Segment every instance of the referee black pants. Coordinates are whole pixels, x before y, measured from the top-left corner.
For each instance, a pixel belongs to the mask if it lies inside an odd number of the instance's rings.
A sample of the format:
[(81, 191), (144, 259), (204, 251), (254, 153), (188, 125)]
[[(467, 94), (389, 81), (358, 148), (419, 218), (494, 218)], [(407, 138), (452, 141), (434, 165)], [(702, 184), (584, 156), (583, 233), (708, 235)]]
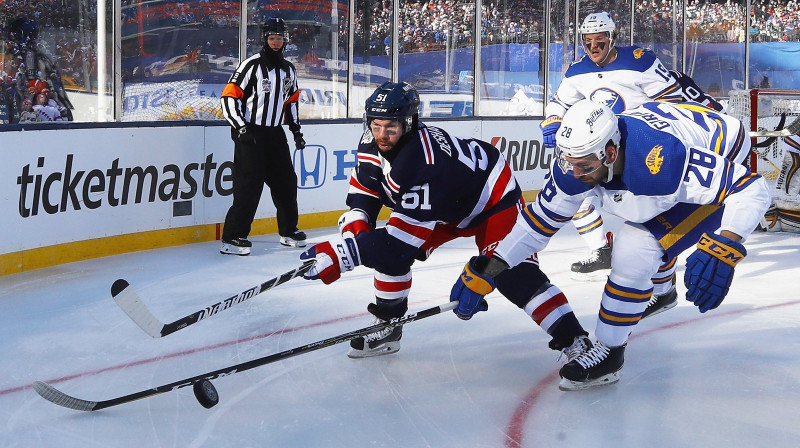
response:
[(278, 228), (280, 236), (290, 236), (298, 230), (297, 182), (285, 133), (282, 127), (251, 126), (256, 138), (256, 145), (242, 144), (236, 141), (236, 131), (232, 130), (232, 138), (235, 142), (233, 176), (233, 203), (227, 213), (222, 235), (222, 239), (248, 238), (265, 183), (270, 191), (275, 208)]

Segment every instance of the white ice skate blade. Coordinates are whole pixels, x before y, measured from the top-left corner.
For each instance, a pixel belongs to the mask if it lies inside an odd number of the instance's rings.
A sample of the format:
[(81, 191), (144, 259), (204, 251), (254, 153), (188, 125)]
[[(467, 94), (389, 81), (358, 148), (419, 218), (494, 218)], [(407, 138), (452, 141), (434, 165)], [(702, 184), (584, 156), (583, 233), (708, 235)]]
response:
[(611, 271), (610, 269), (603, 269), (595, 271), (588, 273), (570, 272), (570, 277), (572, 280), (588, 282), (599, 281), (606, 281)]
[(565, 378), (562, 378), (559, 385), (559, 389), (563, 391), (578, 391), (600, 386), (613, 384), (619, 381), (619, 372), (614, 372), (593, 380), (591, 380), (578, 382), (569, 380)]
[(251, 249), (248, 247), (241, 247), (229, 244), (223, 243), (220, 252), (221, 254), (232, 255), (246, 256), (251, 253)]
[(393, 342), (388, 342), (378, 347), (372, 349), (358, 350), (351, 347), (346, 356), (353, 359), (357, 359), (387, 355), (399, 351), (400, 347), (400, 341), (391, 341)]

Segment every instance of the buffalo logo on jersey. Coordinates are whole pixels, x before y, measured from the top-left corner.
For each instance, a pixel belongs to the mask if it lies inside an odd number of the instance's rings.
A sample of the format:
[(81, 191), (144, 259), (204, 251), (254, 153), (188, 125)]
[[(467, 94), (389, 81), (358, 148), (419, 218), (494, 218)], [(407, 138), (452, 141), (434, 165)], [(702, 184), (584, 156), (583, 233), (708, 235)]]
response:
[(661, 154), (663, 147), (662, 145), (655, 145), (649, 152), (645, 159), (645, 163), (649, 170), (652, 175), (655, 175), (659, 173), (663, 163), (664, 158)]
[(635, 59), (640, 59), (644, 54), (644, 49), (640, 48), (636, 48), (633, 52), (633, 55)]
[(600, 88), (591, 93), (589, 99), (596, 103), (605, 105), (611, 109), (616, 115), (622, 112), (626, 109), (624, 99), (616, 92), (607, 88)]

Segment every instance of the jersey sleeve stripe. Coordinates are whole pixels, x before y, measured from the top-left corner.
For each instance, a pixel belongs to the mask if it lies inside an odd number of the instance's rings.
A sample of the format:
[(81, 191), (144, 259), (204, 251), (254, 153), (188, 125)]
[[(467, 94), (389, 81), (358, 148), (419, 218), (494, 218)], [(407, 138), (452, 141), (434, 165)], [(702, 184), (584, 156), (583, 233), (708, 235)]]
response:
[(386, 173), (385, 177), (387, 184), (392, 192), (396, 194), (397, 193), (398, 193), (400, 188), (398, 184), (391, 178), (391, 173)]
[(657, 93), (651, 97), (654, 100), (671, 102), (675, 101), (679, 102), (683, 100), (680, 90), (680, 86), (676, 81), (674, 83)]
[(732, 180), (733, 171), (730, 163), (726, 163), (722, 170), (721, 177), (720, 186), (718, 190), (713, 204), (721, 204), (729, 193), (729, 188), (732, 184)]
[(350, 185), (349, 189), (348, 194), (358, 193), (359, 194), (364, 194), (375, 198), (379, 198), (378, 192), (369, 189), (364, 186), (353, 176), (351, 176), (349, 184)]
[(554, 235), (558, 229), (549, 225), (532, 211), (532, 204), (523, 208), (523, 213), (522, 215), (530, 228), (543, 236), (550, 237)]
[(392, 213), (386, 225), (387, 232), (390, 236), (394, 237), (403, 242), (417, 248), (421, 247), (431, 236), (436, 223), (434, 222), (420, 222), (400, 214)]
[(373, 165), (377, 167), (381, 167), (380, 159), (376, 156), (371, 154), (364, 154), (360, 153), (357, 155), (358, 163), (367, 163)]
[(433, 149), (430, 142), (430, 137), (428, 133), (427, 129), (421, 129), (419, 132), (422, 145), (425, 157), (425, 160), (428, 165), (434, 165), (434, 154)]
[(729, 194), (733, 194), (743, 190), (758, 179), (762, 177), (759, 173), (751, 173), (744, 176), (737, 181), (730, 190)]
[(743, 148), (745, 140), (745, 131), (743, 126), (739, 126), (739, 128), (736, 139), (729, 152), (727, 158), (732, 161), (737, 161)]

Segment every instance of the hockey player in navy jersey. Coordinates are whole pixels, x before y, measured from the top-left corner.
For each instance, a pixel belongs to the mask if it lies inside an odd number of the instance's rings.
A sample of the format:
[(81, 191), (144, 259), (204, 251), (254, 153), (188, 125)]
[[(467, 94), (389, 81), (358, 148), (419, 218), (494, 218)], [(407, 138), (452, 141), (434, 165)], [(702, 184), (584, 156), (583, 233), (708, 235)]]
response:
[[(586, 55), (569, 66), (555, 94), (546, 106), (545, 113), (546, 119), (541, 123), (544, 148), (555, 148), (555, 136), (565, 112), (577, 102), (585, 98), (607, 106), (616, 113), (639, 106), (645, 102), (655, 100), (672, 102), (682, 100), (680, 87), (670, 73), (652, 52), (636, 46), (616, 46), (616, 26), (607, 12), (589, 14), (579, 28)], [(577, 280), (605, 280), (611, 266), (611, 250), (613, 235), (605, 231), (602, 217), (592, 204), (592, 197), (588, 197), (573, 219), (573, 223), (591, 251), (588, 258), (571, 265), (572, 277)], [(666, 262), (662, 276), (668, 279), (656, 290), (654, 294), (670, 294), (671, 276), (674, 271)]]
[(718, 307), (729, 291), (735, 267), (747, 254), (742, 242), (755, 228), (770, 203), (770, 195), (764, 179), (741, 164), (750, 149), (750, 143), (740, 121), (697, 104), (651, 102), (617, 116), (606, 106), (585, 99), (573, 105), (566, 114), (557, 136), (557, 160), (535, 202), (525, 207), (511, 232), (500, 242), (491, 258), (481, 257), (471, 263), (456, 283), (452, 300), (469, 303), (479, 301), (488, 290), (481, 285), (493, 282), (496, 273), (515, 266), (529, 253), (541, 251), (557, 231), (568, 222), (588, 195), (599, 195), (603, 200), (603, 208), (625, 220), (613, 248), (612, 268), (602, 295), (595, 335), (597, 340), (590, 349), (560, 368), (561, 390), (577, 390), (618, 381), (628, 337), (647, 309), (654, 286), (652, 279), (663, 262), (674, 258), (694, 244), (697, 249), (688, 257), (684, 278), (687, 300), (694, 303), (702, 313)]
[(713, 97), (701, 89), (690, 76), (676, 70), (670, 70), (670, 74), (675, 78), (680, 85), (683, 99), (686, 101), (693, 101), (710, 108), (718, 112), (724, 112), (724, 106)]
[[(419, 97), (414, 87), (406, 83), (387, 82), (375, 90), (366, 102), (366, 129), (358, 145), (357, 164), (352, 173), (346, 202), (350, 209), (339, 218), (340, 236), (314, 246), (301, 255), (301, 259), (317, 259), (314, 267), (304, 276), (308, 279), (319, 279), (328, 284), (338, 279), (342, 273), (361, 265), (374, 269), (375, 303), (370, 303), (367, 309), (380, 322), (403, 316), (407, 312), (412, 279), (411, 265), (417, 260), (425, 261), (437, 247), (458, 237), (474, 237), (480, 255), (491, 255), (496, 245), (512, 228), (519, 210), (524, 204), (519, 187), (508, 164), (497, 149), (486, 142), (470, 138), (458, 138), (437, 127), (427, 126), (418, 120)], [(568, 359), (584, 350), (588, 333), (580, 326), (565, 296), (539, 268), (535, 252), (531, 252), (512, 269), (496, 276), (492, 283), (509, 300), (522, 309), (551, 336), (550, 348), (564, 351)], [(348, 357), (357, 358), (387, 354), (399, 351), (402, 325), (352, 340)], [(469, 319), (477, 312), (487, 310), (488, 304), (483, 300), (460, 303), (454, 311), (461, 319)], [(392, 211), (385, 226), (376, 229), (377, 214), (384, 205)]]

